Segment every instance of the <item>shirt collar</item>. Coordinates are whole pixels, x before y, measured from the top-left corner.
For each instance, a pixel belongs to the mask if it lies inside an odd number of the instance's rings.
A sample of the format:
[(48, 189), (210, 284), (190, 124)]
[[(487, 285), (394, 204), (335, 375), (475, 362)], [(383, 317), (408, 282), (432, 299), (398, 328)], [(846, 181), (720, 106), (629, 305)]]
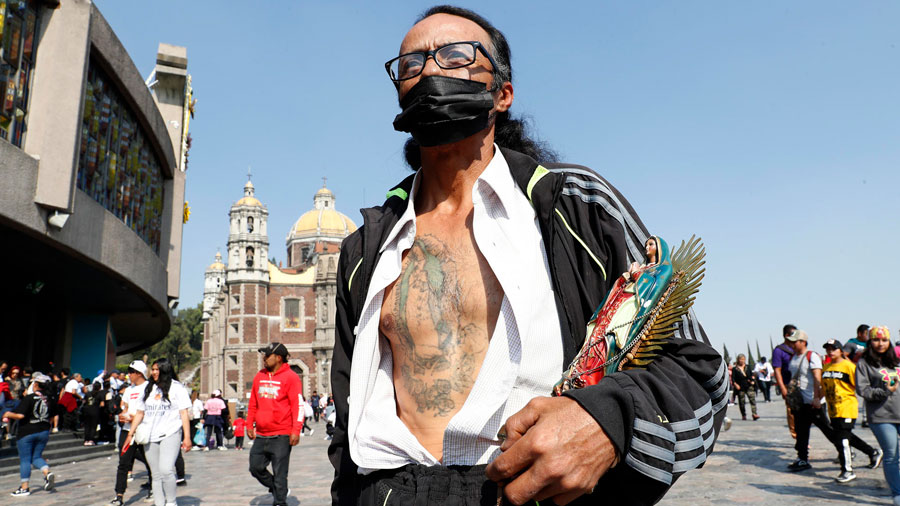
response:
[[(472, 192), (480, 191), (479, 187), (483, 186), (494, 193), (497, 197), (501, 208), (506, 218), (512, 215), (511, 209), (516, 205), (519, 188), (512, 176), (507, 162), (498, 145), (494, 144), (493, 148), (494, 152), (491, 160), (476, 181)], [(380, 248), (381, 253), (397, 240), (398, 236), (411, 226), (414, 234), (416, 217), (415, 206), (415, 196), (420, 183), (421, 169), (420, 167), (415, 174), (407, 200), (408, 203), (404, 212), (397, 221)]]

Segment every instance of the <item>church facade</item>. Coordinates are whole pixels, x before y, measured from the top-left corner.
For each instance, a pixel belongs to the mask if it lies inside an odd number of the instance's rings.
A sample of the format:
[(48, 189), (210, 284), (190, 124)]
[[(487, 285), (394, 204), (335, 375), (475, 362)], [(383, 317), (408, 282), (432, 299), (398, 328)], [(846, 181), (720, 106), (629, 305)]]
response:
[(244, 187), (244, 196), (231, 207), (226, 259), (219, 252), (205, 274), (203, 309), (204, 333), (201, 364), (201, 393), (206, 394), (220, 388), (226, 398), (247, 399), (256, 373), (263, 367), (263, 358), (257, 350), (271, 342), (283, 342), (290, 352), (289, 363), (298, 365), (302, 372), (304, 395), (308, 397), (314, 391), (330, 393), (330, 368), (335, 336), (335, 304), (337, 267), (341, 241), (356, 229), (354, 222), (334, 208), (335, 196), (325, 185), (314, 194), (313, 209), (300, 216), (286, 237), (287, 267), (277, 265), (269, 260), (268, 209), (256, 198), (253, 183), (248, 181)]

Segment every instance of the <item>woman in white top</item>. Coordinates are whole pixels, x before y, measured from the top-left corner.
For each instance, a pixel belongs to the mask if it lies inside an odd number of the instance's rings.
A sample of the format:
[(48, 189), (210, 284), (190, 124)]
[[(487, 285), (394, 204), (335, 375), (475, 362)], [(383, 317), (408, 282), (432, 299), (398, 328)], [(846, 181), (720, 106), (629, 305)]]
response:
[(151, 375), (143, 397), (136, 400), (137, 411), (132, 421), (131, 428), (125, 441), (126, 446), (132, 443), (137, 428), (142, 424), (149, 425), (149, 443), (145, 444), (145, 453), (151, 467), (153, 479), (152, 490), (156, 506), (170, 506), (176, 504), (176, 485), (175, 462), (179, 454), (179, 447), (188, 452), (192, 446), (189, 427), (189, 412), (191, 401), (187, 389), (178, 381), (172, 365), (167, 359), (161, 358), (152, 364)]

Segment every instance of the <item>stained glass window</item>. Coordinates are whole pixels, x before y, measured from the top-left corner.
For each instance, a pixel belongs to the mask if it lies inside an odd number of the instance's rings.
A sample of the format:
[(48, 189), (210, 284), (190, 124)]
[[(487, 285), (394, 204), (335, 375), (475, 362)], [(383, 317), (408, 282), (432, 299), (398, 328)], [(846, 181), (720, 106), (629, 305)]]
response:
[(88, 76), (85, 92), (77, 184), (79, 189), (85, 192), (126, 224), (159, 254), (164, 192), (161, 165), (146, 133), (106, 73), (92, 60), (89, 65)]
[(18, 147), (22, 146), (27, 126), (28, 94), (34, 64), (36, 35), (39, 19), (38, 2), (22, 0), (0, 0), (0, 138), (8, 140)]

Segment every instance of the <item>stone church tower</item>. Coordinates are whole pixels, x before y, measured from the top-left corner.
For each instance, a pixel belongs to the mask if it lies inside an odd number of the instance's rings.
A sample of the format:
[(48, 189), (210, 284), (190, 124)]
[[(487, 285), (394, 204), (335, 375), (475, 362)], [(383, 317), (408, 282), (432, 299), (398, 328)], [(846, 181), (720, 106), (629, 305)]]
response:
[(222, 389), (225, 397), (246, 400), (256, 373), (262, 366), (262, 357), (256, 350), (271, 342), (284, 342), (290, 354), (289, 362), (300, 368), (306, 396), (314, 392), (330, 392), (330, 369), (335, 337), (335, 303), (338, 259), (341, 240), (357, 229), (348, 217), (334, 210), (335, 195), (324, 185), (313, 197), (313, 209), (303, 214), (292, 227), (287, 237), (288, 267), (283, 268), (268, 261), (267, 208), (256, 198), (254, 186), (249, 180), (244, 187), (244, 196), (233, 205), (229, 213), (229, 234), (227, 244), (227, 266), (221, 264), (221, 255), (205, 272), (204, 308), (204, 338), (201, 365), (201, 394), (205, 395), (217, 388)]

